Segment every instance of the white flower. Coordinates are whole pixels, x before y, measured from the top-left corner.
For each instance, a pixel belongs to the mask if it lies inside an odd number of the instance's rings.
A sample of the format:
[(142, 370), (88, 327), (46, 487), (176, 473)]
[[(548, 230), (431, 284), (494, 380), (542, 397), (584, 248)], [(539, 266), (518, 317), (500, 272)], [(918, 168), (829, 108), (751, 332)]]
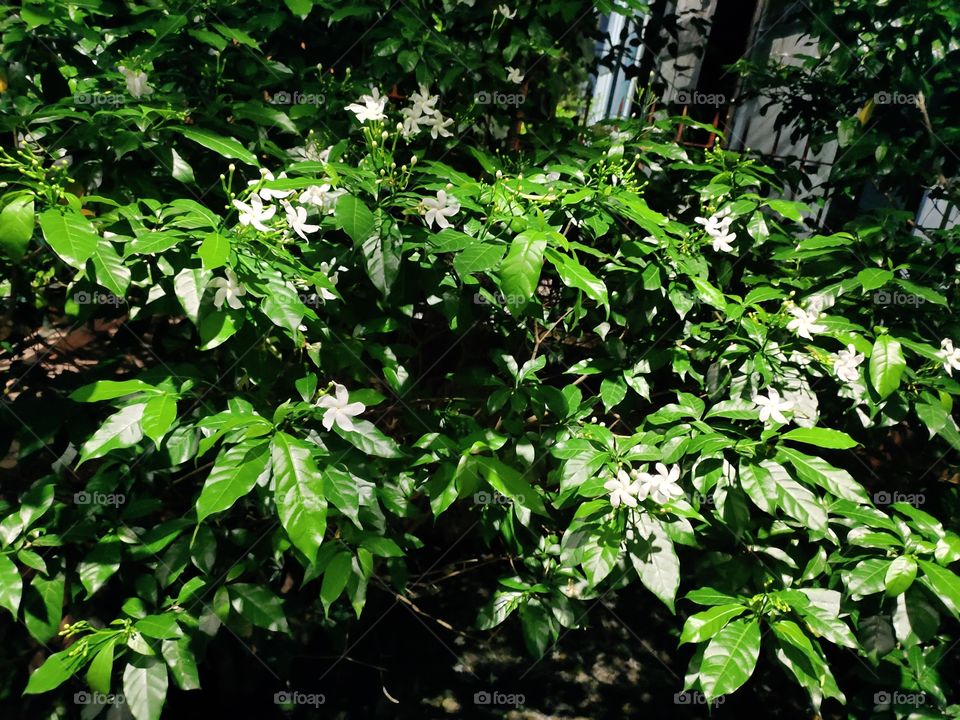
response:
[(943, 364), (944, 370), (952, 376), (952, 370), (960, 370), (960, 348), (955, 348), (951, 339), (947, 338), (941, 341), (941, 350), (937, 352), (937, 357)]
[(214, 299), (214, 304), (217, 309), (221, 309), (225, 301), (232, 308), (238, 310), (243, 307), (239, 297), (244, 295), (246, 292), (231, 269), (226, 268), (226, 278), (218, 277), (213, 279), (210, 284), (213, 287), (217, 288)]
[(346, 193), (346, 189), (331, 189), (331, 184), (325, 183), (319, 186), (313, 185), (306, 188), (301, 194), (299, 199), (301, 203), (305, 203), (315, 205), (323, 212), (327, 214), (332, 214), (335, 210), (337, 200)]
[(322, 419), (322, 423), (325, 429), (329, 431), (334, 424), (345, 430), (351, 431), (355, 429), (352, 418), (364, 412), (365, 406), (359, 402), (350, 403), (347, 389), (342, 384), (334, 383), (335, 396), (327, 395), (320, 398), (316, 405), (326, 409)]
[(307, 145), (291, 148), (286, 152), (292, 157), (302, 161), (311, 161), (325, 163), (329, 162), (329, 155), (333, 146), (328, 147), (321, 152), (315, 142)]
[(431, 95), (428, 87), (420, 83), (419, 91), (411, 94), (410, 99), (413, 105), (409, 109), (418, 116), (423, 115), (431, 115), (437, 112), (435, 105), (439, 100), (439, 95)]
[(308, 240), (306, 233), (313, 233), (318, 231), (320, 226), (307, 224), (307, 210), (302, 206), (293, 207), (290, 203), (283, 202), (283, 206), (285, 210), (287, 223), (294, 232), (304, 240)]
[(790, 401), (782, 400), (778, 392), (774, 388), (769, 388), (767, 397), (757, 395), (754, 399), (755, 404), (760, 407), (759, 414), (760, 421), (765, 423), (772, 419), (774, 421), (785, 425), (788, 421), (782, 412), (791, 410), (793, 405)]
[(509, 132), (510, 127), (506, 124), (501, 125), (495, 118), (490, 117), (489, 122), (489, 127), (491, 135), (498, 140), (502, 140), (506, 138)]
[(736, 233), (727, 233), (725, 234), (719, 234), (711, 235), (712, 241), (712, 247), (715, 252), (722, 252), (733, 253), (734, 249), (730, 243), (732, 241), (736, 239)]
[(730, 243), (736, 239), (736, 234), (728, 231), (734, 219), (730, 214), (729, 208), (725, 210), (714, 214), (710, 218), (696, 217), (695, 222), (704, 226), (704, 230), (711, 237), (713, 250), (719, 252), (721, 251), (731, 253), (735, 251)]
[[(282, 199), (287, 197), (292, 194), (293, 190), (282, 190), (267, 188), (262, 188), (257, 192), (261, 199), (268, 202), (274, 199)], [(262, 180), (256, 180), (248, 181), (248, 187), (256, 185), (263, 181), (267, 181), (271, 182), (277, 179), (287, 179), (285, 171), (280, 173), (279, 178), (275, 178), (273, 174), (268, 169), (261, 169)]]
[(524, 76), (522, 72), (518, 69), (509, 66), (505, 67), (508, 72), (507, 79), (510, 82), (517, 84), (521, 84), (524, 80)]
[(794, 305), (789, 307), (789, 312), (795, 317), (787, 323), (787, 330), (795, 332), (797, 336), (810, 340), (812, 339), (812, 334), (825, 332), (826, 326), (816, 323), (821, 314), (814, 311), (808, 311)]
[(356, 115), (359, 122), (364, 123), (368, 121), (377, 121), (384, 120), (386, 116), (384, 112), (388, 98), (385, 96), (381, 96), (377, 88), (371, 88), (371, 94), (361, 96), (358, 101), (345, 107)]
[(683, 495), (683, 491), (678, 482), (680, 474), (680, 467), (675, 465), (668, 469), (663, 463), (657, 463), (655, 467), (657, 474), (640, 473), (638, 481), (644, 498), (648, 495), (659, 504), (663, 504), (673, 499), (678, 498)]
[[(327, 277), (331, 284), (336, 286), (338, 279), (338, 273), (334, 271), (331, 275), (330, 270), (336, 266), (337, 258), (333, 258), (328, 262), (321, 262), (319, 266), (320, 272)], [(319, 290), (320, 297), (325, 300), (333, 300), (338, 299), (336, 295), (326, 288), (321, 287)]]
[(604, 488), (609, 491), (611, 504), (615, 509), (622, 504), (632, 508), (637, 507), (638, 503), (638, 499), (636, 496), (638, 488), (625, 471), (619, 470), (616, 478), (609, 480), (604, 484)]
[(125, 79), (127, 89), (130, 95), (135, 98), (139, 98), (153, 93), (153, 89), (148, 84), (148, 76), (141, 70), (134, 71), (119, 65), (118, 69)]
[(424, 124), (430, 127), (431, 137), (436, 140), (439, 136), (448, 137), (453, 134), (445, 128), (453, 124), (453, 118), (445, 118), (437, 111), (435, 114), (426, 118)]
[(859, 375), (857, 368), (864, 360), (865, 356), (856, 352), (856, 347), (852, 344), (848, 344), (847, 348), (838, 352), (834, 359), (834, 371), (837, 377), (845, 382), (850, 383), (854, 382), (858, 379)]
[(516, 15), (516, 10), (512, 10), (509, 6), (505, 4), (498, 5), (497, 11), (501, 14), (507, 19), (513, 19)]
[(432, 198), (425, 198), (421, 203), (421, 213), (425, 215), (425, 220), (427, 225), (432, 228), (434, 221), (440, 229), (451, 227), (451, 223), (446, 219), (458, 213), (460, 209), (460, 203), (454, 196), (448, 196), (444, 190), (438, 191), (436, 199)]
[(251, 195), (249, 205), (237, 199), (233, 201), (234, 207), (241, 211), (239, 218), (239, 222), (244, 226), (251, 226), (263, 232), (267, 232), (271, 229), (267, 227), (262, 223), (272, 218), (276, 212), (276, 207), (264, 208), (260, 195)]

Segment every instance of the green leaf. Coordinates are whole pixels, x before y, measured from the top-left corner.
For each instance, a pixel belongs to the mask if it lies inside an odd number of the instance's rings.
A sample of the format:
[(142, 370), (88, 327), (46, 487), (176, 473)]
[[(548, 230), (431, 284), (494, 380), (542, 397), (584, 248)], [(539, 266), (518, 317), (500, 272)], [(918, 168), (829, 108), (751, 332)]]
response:
[(63, 574), (49, 579), (35, 575), (25, 589), (22, 603), (23, 607), (24, 621), (30, 633), (38, 642), (45, 643), (56, 636), (61, 622), (65, 584)]
[(205, 236), (198, 251), (204, 269), (211, 271), (225, 265), (229, 259), (230, 249), (230, 242), (226, 237), (217, 232), (211, 232)]
[(335, 218), (338, 224), (354, 242), (355, 246), (359, 246), (370, 238), (374, 232), (375, 224), (374, 215), (362, 201), (352, 195), (344, 195), (337, 200), (335, 211)]
[(190, 648), (188, 636), (179, 638), (163, 640), (161, 644), (161, 653), (177, 686), (183, 691), (200, 689), (199, 675), (194, 654)]
[(190, 165), (179, 155), (175, 149), (171, 148), (171, 156), (172, 176), (179, 181), (185, 183), (195, 183), (194, 171)]
[(212, 272), (199, 268), (187, 268), (180, 271), (174, 278), (174, 290), (178, 301), (189, 319), (197, 326), (199, 320), (199, 311), (202, 297), (206, 288), (213, 276)]
[(257, 157), (235, 139), (231, 137), (227, 137), (205, 130), (190, 128), (180, 128), (176, 130), (186, 138), (226, 158), (235, 159), (252, 166), (258, 166)]
[(120, 566), (121, 552), (121, 544), (116, 535), (108, 535), (100, 540), (97, 544), (77, 567), (77, 571), (83, 586), (87, 591), (88, 598), (96, 593), (109, 579), (115, 575)]
[(287, 7), (291, 12), (302, 20), (308, 16), (313, 6), (313, 0), (284, 0)]
[(347, 517), (359, 528), (361, 527), (359, 516), (360, 499), (359, 495), (360, 489), (358, 479), (350, 473), (328, 465), (322, 472), (324, 476), (326, 493), (328, 501)]
[(50, 655), (40, 667), (31, 674), (24, 694), (39, 694), (47, 692), (57, 687), (69, 679), (78, 670), (85, 660), (84, 656), (80, 654), (75, 654), (70, 649)]
[(388, 297), (391, 289), (398, 276), (401, 258), (395, 240), (388, 234), (379, 234), (375, 233), (362, 242), (362, 251), (368, 276), (373, 284), (381, 293), (384, 297)]
[(708, 702), (720, 696), (728, 694), (738, 689), (749, 679), (753, 672), (758, 658), (761, 638), (759, 623), (755, 620), (743, 619), (732, 622), (711, 639), (704, 652), (699, 673), (701, 687)]
[(168, 682), (166, 665), (160, 662), (155, 658), (143, 658), (139, 661), (142, 666), (127, 664), (123, 674), (123, 689), (126, 706), (136, 720), (159, 720), (166, 697)]
[(400, 448), (395, 441), (384, 434), (370, 421), (353, 419), (354, 430), (347, 430), (336, 424), (332, 425), (334, 432), (342, 438), (363, 452), (368, 455), (389, 459), (402, 458), (403, 454)]
[(165, 393), (150, 399), (145, 405), (141, 422), (142, 433), (153, 441), (158, 449), (162, 440), (177, 417), (177, 397)]
[(65, 263), (78, 270), (83, 270), (86, 262), (96, 251), (100, 238), (88, 220), (78, 211), (50, 208), (39, 215), (39, 221), (44, 238), (49, 245)]
[(721, 311), (725, 311), (726, 307), (726, 302), (722, 292), (707, 280), (695, 276), (690, 278), (696, 289), (700, 300)]
[(324, 495), (323, 478), (312, 457), (310, 445), (282, 432), (276, 432), (271, 443), (271, 456), (275, 487), (274, 499), (281, 522), (292, 542), (307, 558), (308, 562), (314, 563), (323, 540), (326, 527), (327, 503)]
[(0, 555), (0, 606), (8, 609), (16, 621), (21, 600), (23, 588), (22, 580), (16, 565), (8, 555)]
[(101, 647), (94, 657), (87, 670), (86, 677), (89, 687), (96, 692), (106, 695), (110, 694), (111, 681), (114, 659), (114, 650), (118, 639), (112, 638)]
[(829, 449), (847, 449), (857, 446), (857, 442), (846, 433), (833, 429), (813, 427), (814, 428), (795, 428), (783, 434), (781, 438)]
[(166, 613), (149, 615), (139, 620), (135, 623), (135, 627), (143, 636), (157, 639), (172, 639), (180, 637), (183, 633), (178, 624), (174, 615), (170, 612)]
[(825, 532), (828, 528), (828, 515), (816, 496), (798, 483), (788, 478), (779, 478), (776, 487), (778, 504), (784, 511), (788, 515), (810, 529), (820, 532)]
[(691, 642), (700, 642), (710, 639), (715, 635), (733, 619), (747, 611), (745, 606), (738, 604), (725, 604), (712, 607), (708, 610), (690, 616), (684, 625), (680, 640), (680, 644)]
[(943, 604), (955, 618), (960, 619), (960, 578), (951, 571), (936, 564), (921, 560), (917, 560), (918, 564), (924, 573), (921, 580)]
[[(786, 461), (793, 465), (800, 479), (808, 483), (822, 487), (837, 497), (859, 504), (870, 504), (869, 496), (864, 488), (846, 471), (836, 468), (819, 458), (809, 456), (791, 448), (779, 447), (776, 458), (781, 462)], [(783, 437), (788, 437), (791, 433), (786, 433)]]
[(258, 585), (237, 583), (228, 586), (231, 603), (234, 610), (253, 625), (275, 632), (288, 632), (288, 624), (284, 613), (282, 600), (271, 592), (265, 587)]
[(594, 275), (573, 256), (563, 255), (551, 250), (547, 252), (547, 256), (556, 269), (561, 281), (567, 286), (581, 290), (590, 298), (602, 306), (609, 307), (609, 300), (607, 288), (604, 282)]
[(234, 505), (236, 501), (250, 492), (256, 484), (259, 478), (268, 470), (270, 459), (269, 444), (261, 440), (252, 439), (226, 449), (222, 449), (216, 460), (212, 469), (205, 482), (199, 498), (196, 503), (197, 521), (201, 522), (211, 515), (228, 509)]
[(461, 278), (471, 274), (490, 270), (498, 265), (506, 252), (506, 246), (492, 243), (476, 243), (464, 249), (455, 256), (453, 263), (454, 269)]
[(890, 564), (886, 572), (884, 579), (887, 594), (891, 596), (900, 595), (908, 589), (915, 579), (917, 572), (917, 562), (912, 556), (904, 555), (893, 560)]
[(875, 341), (869, 363), (869, 374), (872, 385), (882, 399), (886, 398), (899, 387), (906, 364), (900, 343), (888, 335), (882, 335)]
[(891, 561), (885, 559), (873, 558), (859, 562), (852, 570), (840, 570), (848, 591), (855, 601), (865, 596), (883, 591), (885, 587), (885, 577)]
[(502, 262), (499, 270), (500, 288), (512, 315), (517, 315), (533, 297), (539, 282), (547, 241), (543, 233), (524, 232), (515, 237), (506, 256)]
[(483, 456), (475, 456), (476, 467), (483, 477), (497, 492), (521, 506), (541, 515), (547, 515), (546, 509), (540, 496), (520, 472), (502, 462), (496, 458)]
[(7, 256), (16, 261), (20, 261), (25, 253), (33, 233), (35, 222), (35, 204), (33, 195), (22, 195), (11, 200), (0, 212), (0, 248)]
[(147, 403), (136, 403), (127, 406), (110, 416), (97, 431), (94, 435), (87, 440), (81, 448), (79, 465), (89, 460), (100, 457), (115, 449), (130, 447), (138, 443), (144, 437), (141, 423)]
[(667, 605), (671, 612), (675, 612), (674, 605), (680, 578), (680, 566), (673, 542), (660, 521), (644, 513), (639, 515), (636, 528), (641, 538), (628, 546), (628, 553), (633, 566), (645, 587)]
[(833, 697), (845, 703), (845, 697), (839, 689), (820, 649), (803, 631), (797, 624), (789, 620), (781, 620), (770, 624), (779, 643), (776, 655), (778, 660), (788, 668), (800, 684), (806, 688), (811, 697), (814, 707), (818, 709), (824, 696)]
[(860, 283), (864, 291), (870, 291), (883, 286), (893, 279), (894, 275), (892, 271), (875, 268), (871, 268), (860, 271), (857, 276), (857, 279)]
[(131, 280), (131, 272), (115, 249), (112, 243), (106, 239), (100, 239), (90, 259), (94, 267), (97, 282), (116, 296), (121, 298), (125, 295)]
[(330, 605), (339, 597), (346, 585), (351, 572), (352, 562), (352, 554), (348, 552), (338, 552), (330, 561), (325, 568), (320, 593), (320, 597), (324, 608), (325, 614), (329, 614)]
[(136, 379), (121, 381), (99, 381), (80, 387), (69, 395), (70, 399), (79, 402), (96, 402), (118, 398), (140, 392), (158, 393), (163, 392), (152, 385)]

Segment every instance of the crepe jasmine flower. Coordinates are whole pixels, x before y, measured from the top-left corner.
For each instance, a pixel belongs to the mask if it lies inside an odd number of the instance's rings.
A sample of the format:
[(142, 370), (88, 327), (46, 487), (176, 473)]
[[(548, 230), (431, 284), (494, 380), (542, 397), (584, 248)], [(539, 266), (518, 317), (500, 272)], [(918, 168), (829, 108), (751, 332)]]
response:
[(326, 409), (322, 419), (322, 424), (327, 431), (331, 430), (334, 424), (343, 429), (349, 431), (356, 430), (352, 418), (362, 414), (365, 410), (364, 404), (359, 402), (349, 403), (349, 394), (345, 386), (334, 382), (334, 395), (326, 395), (320, 398), (316, 405)]
[(444, 118), (438, 111), (425, 119), (425, 125), (430, 128), (431, 137), (436, 140), (438, 136), (447, 137), (453, 136), (446, 128), (454, 123), (452, 118)]
[(507, 78), (508, 81), (517, 84), (521, 84), (524, 79), (524, 74), (518, 69), (507, 65), (506, 70), (508, 71)]
[(437, 112), (435, 105), (439, 100), (439, 96), (430, 94), (429, 88), (421, 83), (418, 91), (411, 94), (410, 99), (413, 105), (409, 109), (417, 115), (431, 115)]
[(230, 307), (236, 310), (242, 309), (243, 305), (239, 298), (247, 293), (238, 280), (235, 274), (231, 269), (226, 268), (226, 278), (220, 277), (214, 278), (210, 284), (213, 287), (217, 288), (214, 299), (214, 304), (217, 309), (220, 310), (225, 302)]
[(448, 196), (444, 190), (439, 190), (436, 198), (426, 198), (421, 201), (421, 213), (424, 214), (426, 223), (428, 227), (432, 228), (434, 221), (440, 229), (452, 227), (447, 218), (454, 216), (460, 209), (460, 203), (454, 196)]
[(952, 376), (952, 370), (960, 370), (960, 349), (954, 347), (951, 339), (947, 338), (941, 341), (941, 350), (937, 352), (937, 357), (943, 364), (944, 370)]
[(834, 371), (837, 377), (844, 382), (851, 383), (856, 381), (859, 377), (858, 366), (864, 361), (865, 357), (863, 354), (857, 354), (854, 344), (848, 344), (847, 348), (838, 352), (834, 359)]
[[(334, 271), (331, 275), (330, 269), (336, 267), (337, 259), (333, 258), (328, 262), (321, 262), (319, 268), (320, 272), (328, 279), (333, 286), (336, 286), (338, 281), (338, 273)], [(336, 295), (326, 288), (319, 288), (319, 296), (325, 300), (334, 300), (338, 299)]]
[(767, 397), (757, 395), (754, 399), (755, 404), (760, 407), (759, 414), (760, 421), (765, 423), (771, 420), (781, 424), (786, 424), (788, 421), (783, 412), (792, 410), (793, 405), (790, 401), (782, 400), (778, 392), (774, 388), (769, 388)]
[(629, 475), (625, 471), (621, 470), (617, 472), (617, 477), (607, 481), (603, 486), (610, 494), (610, 503), (612, 507), (616, 508), (622, 505), (633, 508), (637, 507), (638, 503), (636, 483), (632, 481)]
[[(274, 199), (282, 199), (291, 195), (294, 190), (282, 190), (267, 188), (261, 188), (257, 193), (263, 201), (269, 202)], [(268, 169), (261, 169), (261, 180), (248, 181), (248, 187), (256, 185), (261, 182), (265, 181), (270, 182), (280, 179), (287, 179), (286, 172), (281, 172), (277, 179)]]
[(346, 189), (331, 189), (331, 184), (325, 183), (319, 186), (313, 185), (308, 187), (301, 194), (299, 199), (301, 203), (311, 204), (316, 206), (323, 212), (327, 214), (332, 214), (335, 210), (337, 200), (346, 193)]
[(663, 504), (683, 495), (683, 491), (678, 482), (680, 474), (680, 466), (674, 465), (668, 469), (662, 462), (655, 465), (656, 474), (639, 473), (638, 478), (641, 493), (643, 497), (649, 497), (659, 504)]
[(306, 233), (314, 233), (318, 231), (321, 226), (307, 224), (307, 210), (302, 206), (293, 207), (290, 203), (284, 202), (283, 206), (285, 210), (287, 223), (294, 232), (304, 240), (308, 240)]
[(233, 204), (240, 212), (239, 221), (242, 226), (251, 226), (263, 232), (269, 232), (270, 228), (264, 225), (264, 222), (273, 218), (276, 212), (276, 207), (264, 208), (262, 200), (259, 195), (251, 195), (249, 205), (237, 199), (233, 200)]
[(381, 96), (377, 88), (371, 88), (371, 93), (360, 97), (357, 103), (352, 103), (344, 108), (355, 114), (359, 122), (364, 123), (368, 121), (377, 121), (384, 120), (386, 116), (384, 112), (388, 98), (385, 96)]
[(788, 308), (790, 313), (794, 318), (787, 323), (787, 329), (793, 332), (799, 337), (812, 340), (812, 334), (821, 333), (826, 330), (826, 326), (816, 323), (822, 313), (811, 311), (793, 305)]
[(501, 14), (507, 19), (511, 19), (515, 18), (516, 14), (516, 10), (512, 10), (509, 6), (505, 4), (498, 5), (497, 11)]
[(148, 76), (141, 70), (131, 70), (123, 66), (117, 68), (124, 77), (128, 93), (135, 98), (139, 98), (153, 93), (154, 89), (148, 85)]

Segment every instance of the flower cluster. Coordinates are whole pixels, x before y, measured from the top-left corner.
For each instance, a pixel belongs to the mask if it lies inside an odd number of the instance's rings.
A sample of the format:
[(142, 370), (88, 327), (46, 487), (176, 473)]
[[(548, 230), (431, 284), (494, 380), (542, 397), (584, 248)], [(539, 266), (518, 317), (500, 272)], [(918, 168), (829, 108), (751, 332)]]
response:
[(812, 340), (812, 335), (825, 332), (827, 327), (817, 322), (824, 314), (811, 309), (804, 309), (795, 305), (790, 305), (788, 309), (789, 313), (793, 316), (786, 326), (787, 330), (794, 332), (797, 336), (805, 339)]
[(847, 348), (839, 352), (834, 358), (834, 371), (837, 377), (844, 382), (851, 383), (855, 382), (859, 377), (859, 373), (858, 366), (864, 361), (865, 357), (863, 354), (858, 354), (854, 345), (848, 344)]
[(952, 376), (952, 371), (960, 369), (960, 348), (955, 348), (951, 339), (946, 338), (941, 341), (941, 348), (937, 353), (937, 357), (943, 364), (943, 368), (948, 374)]
[(736, 234), (728, 230), (734, 219), (728, 208), (722, 211), (715, 213), (708, 218), (696, 217), (695, 222), (704, 226), (704, 230), (712, 240), (713, 251), (731, 253), (735, 251), (730, 243), (736, 239)]
[(421, 84), (418, 91), (410, 95), (411, 106), (400, 110), (404, 118), (402, 125), (402, 133), (405, 139), (414, 138), (421, 130), (421, 124), (430, 130), (431, 138), (448, 137), (453, 134), (446, 128), (454, 123), (451, 118), (445, 118), (436, 107), (439, 96), (430, 94), (429, 89)]
[(633, 508), (648, 497), (658, 504), (664, 504), (683, 495), (683, 491), (679, 485), (680, 467), (675, 465), (668, 469), (663, 463), (656, 463), (656, 474), (647, 473), (643, 470), (633, 469), (628, 473), (624, 470), (618, 471), (617, 476), (604, 484), (604, 488), (610, 493), (610, 503), (615, 509), (621, 505)]

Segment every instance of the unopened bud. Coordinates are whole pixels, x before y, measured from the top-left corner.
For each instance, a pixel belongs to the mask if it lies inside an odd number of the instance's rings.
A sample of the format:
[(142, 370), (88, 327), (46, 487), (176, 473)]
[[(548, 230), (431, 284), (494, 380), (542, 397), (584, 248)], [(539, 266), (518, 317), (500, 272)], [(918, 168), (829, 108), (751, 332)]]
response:
[(235, 172), (236, 168), (235, 164), (231, 163), (228, 165), (228, 169), (230, 173)]

